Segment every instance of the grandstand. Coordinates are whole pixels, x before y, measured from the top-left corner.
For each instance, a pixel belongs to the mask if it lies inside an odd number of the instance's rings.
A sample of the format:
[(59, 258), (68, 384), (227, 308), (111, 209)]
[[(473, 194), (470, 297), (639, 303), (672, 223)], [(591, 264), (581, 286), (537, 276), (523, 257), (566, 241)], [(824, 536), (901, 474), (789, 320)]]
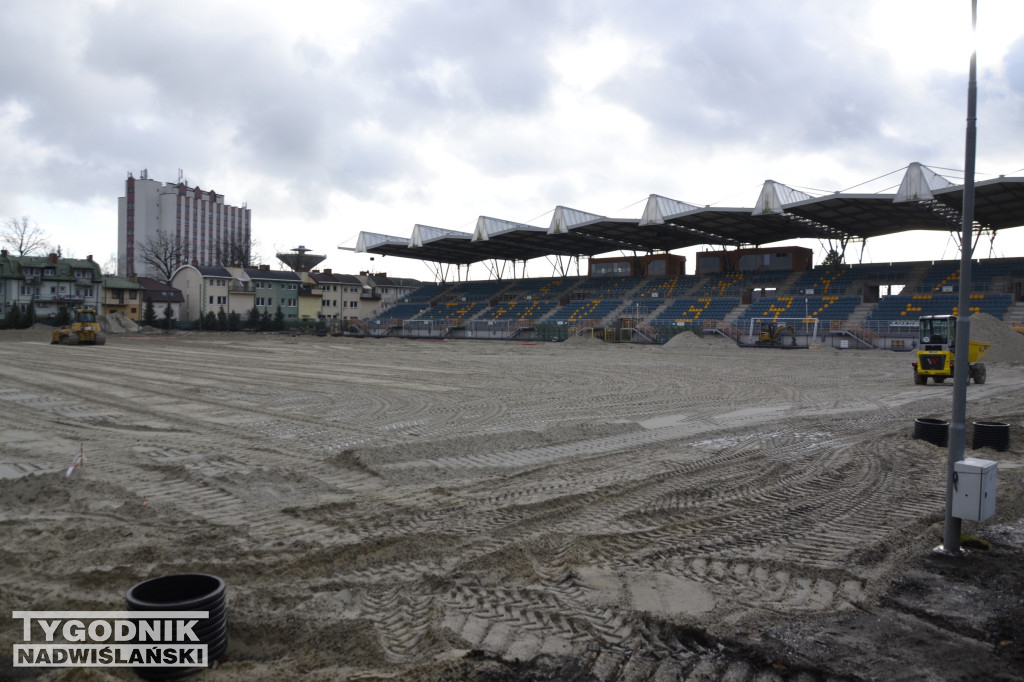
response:
[[(890, 338), (905, 338), (921, 315), (958, 313), (959, 261), (947, 261), (815, 267), (805, 272), (714, 273), (706, 276), (642, 277), (629, 276), (565, 277), (473, 281), (443, 284), (426, 284), (371, 322), (375, 334), (402, 334), (421, 336), (557, 340), (587, 328), (603, 339), (662, 343), (686, 328), (738, 337), (754, 321), (817, 320), (821, 344), (833, 337), (871, 338), (870, 347), (888, 348)], [(970, 311), (1018, 323), (1024, 318), (1024, 258), (974, 261)]]
[[(770, 180), (766, 181), (754, 208), (704, 207), (651, 194), (640, 219), (610, 218), (560, 206), (553, 212), (549, 229), (481, 216), (473, 235), (434, 229), (429, 240), (362, 233), (356, 251), (460, 265), (490, 260), (520, 262), (548, 256), (591, 259), (591, 276), (525, 280), (496, 280), (427, 285), (371, 322), (376, 330), (419, 324), (449, 337), (559, 339), (584, 329), (607, 340), (661, 342), (684, 327), (741, 339), (740, 329), (761, 321), (813, 328), (818, 343), (840, 336), (860, 347), (894, 347), (887, 339), (905, 331), (920, 314), (958, 314), (961, 261), (812, 266), (811, 250), (801, 247), (745, 248), (805, 238), (844, 244), (910, 230), (955, 232), (960, 224), (965, 189), (919, 163), (908, 164), (898, 191), (892, 194), (826, 194), (817, 198)], [(1019, 324), (1024, 322), (1024, 258), (978, 260), (972, 263), (970, 310)], [(1024, 178), (1001, 176), (974, 183), (974, 224), (990, 234), (1024, 225)], [(701, 244), (715, 249), (698, 254), (697, 275), (685, 275), (685, 261), (670, 251)], [(618, 251), (622, 256), (593, 258)]]

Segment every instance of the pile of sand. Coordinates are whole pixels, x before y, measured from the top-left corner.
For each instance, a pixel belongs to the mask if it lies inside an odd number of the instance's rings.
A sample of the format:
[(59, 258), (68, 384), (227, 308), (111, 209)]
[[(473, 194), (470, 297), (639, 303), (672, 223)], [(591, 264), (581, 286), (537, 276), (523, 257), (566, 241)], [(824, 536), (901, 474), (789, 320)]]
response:
[(605, 342), (592, 336), (589, 332), (582, 334), (577, 334), (567, 337), (564, 343), (571, 345), (575, 345), (606, 346)]
[(971, 336), (972, 341), (983, 342), (993, 344), (981, 360), (984, 362), (1024, 362), (1024, 335), (1015, 331), (1006, 323), (991, 315), (984, 313), (977, 313), (970, 316)]
[(37, 322), (27, 329), (0, 329), (0, 341), (40, 341), (50, 339), (52, 334), (56, 327)]
[(735, 348), (735, 343), (717, 336), (708, 336), (702, 337), (689, 331), (685, 331), (677, 334), (660, 347), (663, 349), (678, 352), (702, 351), (706, 350), (728, 348)]
[(108, 333), (116, 334), (121, 333), (136, 333), (139, 329), (139, 325), (133, 320), (122, 313), (111, 313), (100, 318), (102, 328)]

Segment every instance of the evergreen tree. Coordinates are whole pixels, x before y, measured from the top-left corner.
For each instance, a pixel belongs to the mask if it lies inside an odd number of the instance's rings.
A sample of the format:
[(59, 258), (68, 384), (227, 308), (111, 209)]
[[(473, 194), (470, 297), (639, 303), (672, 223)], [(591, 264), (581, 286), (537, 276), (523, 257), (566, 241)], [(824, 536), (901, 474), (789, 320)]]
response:
[(10, 329), (19, 329), (22, 325), (22, 319), (23, 317), (18, 303), (14, 303), (8, 310), (5, 320), (5, 328)]
[(165, 307), (164, 312), (165, 326), (168, 331), (172, 329), (172, 325), (174, 320), (174, 312), (169, 302)]
[(218, 312), (216, 318), (216, 327), (218, 331), (227, 331), (228, 328), (227, 315), (222, 306)]
[(34, 324), (35, 320), (35, 311), (34, 298), (29, 302), (26, 313), (22, 321), (22, 328), (29, 328)]
[(285, 318), (282, 310), (279, 304), (274, 315), (273, 326), (274, 331), (283, 331), (285, 328)]
[(213, 331), (217, 329), (217, 318), (216, 314), (212, 311), (208, 311), (203, 318), (203, 326), (204, 330), (209, 331)]
[(65, 327), (70, 323), (71, 319), (70, 313), (67, 305), (61, 305), (55, 318), (56, 325), (59, 327)]
[(157, 325), (157, 316), (152, 299), (147, 299), (143, 315), (143, 324), (147, 326), (154, 327)]
[(260, 323), (260, 312), (255, 306), (248, 312), (247, 321), (247, 326), (250, 330), (255, 331), (259, 329)]
[(259, 326), (260, 331), (270, 331), (272, 328), (272, 322), (271, 317), (268, 311), (264, 310), (262, 314), (261, 314)]
[(241, 316), (237, 311), (233, 311), (228, 314), (228, 331), (239, 331), (241, 328)]

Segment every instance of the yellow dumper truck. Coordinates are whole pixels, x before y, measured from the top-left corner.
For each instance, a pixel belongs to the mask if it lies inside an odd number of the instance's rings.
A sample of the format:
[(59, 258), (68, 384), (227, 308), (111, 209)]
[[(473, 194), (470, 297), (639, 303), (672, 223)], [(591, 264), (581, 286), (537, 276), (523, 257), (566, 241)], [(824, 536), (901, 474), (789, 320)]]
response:
[[(915, 384), (925, 385), (930, 376), (935, 383), (941, 383), (954, 375), (956, 330), (957, 317), (953, 315), (930, 315), (920, 317), (917, 361), (913, 363)], [(976, 384), (984, 384), (986, 380), (986, 367), (980, 361), (992, 344), (970, 341), (968, 357), (969, 363), (968, 367), (969, 379), (973, 379)]]

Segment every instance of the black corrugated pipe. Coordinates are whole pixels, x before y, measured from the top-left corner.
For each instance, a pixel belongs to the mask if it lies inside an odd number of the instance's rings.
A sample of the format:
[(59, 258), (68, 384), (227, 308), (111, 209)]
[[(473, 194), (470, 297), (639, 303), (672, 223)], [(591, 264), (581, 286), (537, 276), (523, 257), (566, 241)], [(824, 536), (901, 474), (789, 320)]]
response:
[(977, 449), (985, 447), (990, 447), (998, 451), (1005, 451), (1009, 449), (1010, 431), (1008, 423), (989, 421), (975, 421), (973, 424), (973, 432), (972, 449)]
[[(180, 574), (156, 578), (137, 584), (127, 592), (126, 599), (128, 611), (208, 611), (208, 617), (200, 620), (192, 629), (200, 644), (207, 645), (207, 661), (210, 666), (224, 658), (227, 646), (226, 584), (220, 577), (204, 574)], [(201, 671), (201, 667), (177, 668), (135, 667), (136, 674), (147, 680), (169, 680), (188, 676)]]
[(949, 430), (949, 421), (935, 418), (917, 418), (915, 422), (913, 436), (916, 439), (921, 439), (938, 446), (948, 446)]

